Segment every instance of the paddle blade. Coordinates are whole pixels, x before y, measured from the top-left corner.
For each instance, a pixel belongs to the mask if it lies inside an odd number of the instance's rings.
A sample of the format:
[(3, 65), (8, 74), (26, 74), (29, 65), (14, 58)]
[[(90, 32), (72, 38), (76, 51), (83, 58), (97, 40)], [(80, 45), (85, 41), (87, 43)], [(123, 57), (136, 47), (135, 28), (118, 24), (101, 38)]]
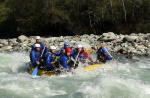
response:
[(35, 67), (32, 73), (32, 76), (36, 76), (38, 72), (38, 67), (39, 66)]

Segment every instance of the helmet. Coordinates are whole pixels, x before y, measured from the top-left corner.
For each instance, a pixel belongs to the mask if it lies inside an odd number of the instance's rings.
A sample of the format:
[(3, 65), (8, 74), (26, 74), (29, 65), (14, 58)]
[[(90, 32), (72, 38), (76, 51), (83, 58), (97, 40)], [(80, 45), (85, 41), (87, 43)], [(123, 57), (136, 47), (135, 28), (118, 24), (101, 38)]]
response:
[(56, 47), (54, 46), (50, 46), (50, 49), (56, 49)]
[(67, 47), (65, 50), (66, 53), (69, 52), (73, 51), (70, 49), (72, 48)]
[(40, 47), (41, 47), (40, 44), (36, 43), (35, 46), (35, 48)]
[(41, 38), (40, 36), (36, 36), (36, 40), (38, 39), (42, 39)]
[(82, 48), (83, 46), (82, 45), (78, 45), (77, 48)]
[(65, 42), (64, 45), (65, 46), (69, 46), (69, 42)]

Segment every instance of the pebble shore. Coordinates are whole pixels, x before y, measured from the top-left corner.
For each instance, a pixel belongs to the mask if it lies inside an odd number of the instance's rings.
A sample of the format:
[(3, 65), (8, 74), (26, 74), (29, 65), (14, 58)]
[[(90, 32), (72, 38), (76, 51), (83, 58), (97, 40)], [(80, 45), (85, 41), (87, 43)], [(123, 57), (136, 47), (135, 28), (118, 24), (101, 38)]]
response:
[[(111, 54), (115, 54), (115, 55), (119, 54), (123, 54), (127, 55), (131, 54), (145, 56), (150, 56), (150, 33), (144, 34), (141, 33), (137, 34), (133, 33), (129, 35), (124, 35), (120, 34), (120, 35), (115, 34), (112, 32), (106, 32), (108, 33), (104, 33), (101, 35), (96, 35), (92, 34), (88, 35), (86, 34), (78, 36), (79, 35), (73, 36), (69, 36), (51, 37), (41, 37), (41, 40), (47, 44), (48, 46), (53, 45), (55, 45), (56, 46), (58, 50), (62, 47), (63, 47), (64, 42), (71, 42), (69, 43), (73, 46), (80, 43), (86, 47), (91, 47), (93, 50), (93, 52), (96, 52), (100, 43), (104, 43), (108, 46), (107, 47)], [(35, 36), (32, 36), (28, 37), (24, 35), (22, 35), (17, 38), (7, 39), (0, 39), (0, 51), (29, 51), (31, 50), (31, 46), (34, 42), (35, 44)]]

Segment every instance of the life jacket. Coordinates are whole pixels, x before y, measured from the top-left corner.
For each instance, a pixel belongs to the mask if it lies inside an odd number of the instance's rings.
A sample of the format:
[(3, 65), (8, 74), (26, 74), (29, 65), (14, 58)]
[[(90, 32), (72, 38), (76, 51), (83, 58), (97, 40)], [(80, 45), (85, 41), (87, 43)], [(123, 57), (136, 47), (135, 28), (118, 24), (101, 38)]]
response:
[(52, 58), (50, 62), (51, 62), (55, 63), (56, 61), (56, 57), (55, 53), (47, 52), (45, 55), (49, 54), (48, 53), (53, 56), (52, 57)]
[(40, 58), (41, 54), (40, 52), (36, 52), (36, 56), (34, 57), (39, 58)]
[[(66, 59), (68, 59), (66, 63), (69, 64), (71, 61), (71, 57), (68, 57), (67, 55), (63, 54), (64, 55), (68, 58)], [(60, 64), (62, 65), (61, 58), (60, 60)]]
[(32, 64), (35, 64), (37, 60), (38, 61), (41, 61), (41, 56), (40, 58), (41, 54), (38, 50), (37, 52), (34, 48), (34, 50), (31, 50), (30, 55), (30, 59)]
[(98, 52), (97, 50), (98, 56), (102, 56), (105, 57), (105, 55), (103, 51), (102, 52), (102, 48), (103, 47), (99, 48)]

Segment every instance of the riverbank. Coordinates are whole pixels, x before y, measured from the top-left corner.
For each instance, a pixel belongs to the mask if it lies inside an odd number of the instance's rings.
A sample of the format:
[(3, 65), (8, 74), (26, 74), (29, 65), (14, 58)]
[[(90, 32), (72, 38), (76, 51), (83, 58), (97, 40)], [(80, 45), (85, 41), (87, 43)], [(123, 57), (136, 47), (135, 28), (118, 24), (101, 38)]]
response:
[[(90, 47), (92, 47), (94, 53), (98, 49), (98, 45), (103, 42), (106, 43), (107, 47), (109, 50), (111, 54), (115, 54), (116, 55), (118, 54), (133, 55), (150, 56), (150, 33), (144, 34), (141, 33), (137, 34), (131, 33), (133, 34), (128, 35), (124, 35), (120, 34), (120, 35), (115, 34), (112, 32), (107, 32), (109, 33), (104, 33), (101, 35), (93, 35), (95, 34), (88, 35), (86, 34), (78, 36), (69, 36), (51, 37), (42, 37), (42, 41), (46, 43), (48, 46), (53, 45), (55, 45), (56, 46), (58, 50), (62, 47), (63, 47), (63, 43), (67, 41), (68, 42), (73, 46), (78, 43), (85, 44), (85, 43), (90, 45)], [(35, 36), (32, 36), (28, 37), (24, 35), (22, 35), (17, 38), (9, 39), (0, 39), (0, 51), (30, 51), (31, 47), (32, 44), (35, 43)]]

